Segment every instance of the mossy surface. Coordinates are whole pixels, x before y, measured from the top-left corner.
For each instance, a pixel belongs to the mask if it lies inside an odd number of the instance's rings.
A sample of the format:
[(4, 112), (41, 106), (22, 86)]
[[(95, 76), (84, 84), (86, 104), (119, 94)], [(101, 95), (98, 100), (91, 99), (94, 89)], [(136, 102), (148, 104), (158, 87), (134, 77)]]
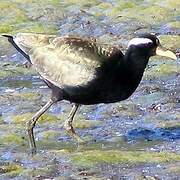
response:
[(34, 101), (40, 98), (42, 96), (40, 94), (33, 92), (23, 92), (21, 93), (16, 93), (13, 95), (21, 100), (32, 101)]
[(19, 135), (14, 133), (8, 133), (6, 134), (1, 137), (0, 138), (2, 144), (11, 145), (15, 145), (13, 146), (17, 145), (15, 146), (27, 144), (27, 142), (24, 137), (24, 136)]
[(15, 30), (14, 28), (12, 33), (15, 34), (19, 32), (23, 32), (36, 33), (41, 33), (52, 34), (56, 32), (57, 32), (57, 27), (54, 27), (48, 24), (46, 24), (35, 22), (36, 23), (32, 22), (32, 23), (31, 22), (27, 23), (22, 23), (16, 26), (18, 27)]
[(162, 152), (158, 153), (134, 151), (116, 151), (112, 150), (106, 151), (94, 150), (96, 151), (88, 151), (77, 153), (72, 156), (74, 163), (77, 163), (78, 165), (87, 166), (92, 166), (98, 163), (159, 163), (173, 161), (179, 161), (180, 159), (180, 155), (179, 155), (172, 153), (166, 153)]
[(13, 29), (13, 27), (11, 25), (7, 24), (1, 24), (0, 29), (0, 33), (7, 33), (12, 31)]
[[(180, 68), (177, 64), (173, 64), (166, 62), (168, 63), (163, 63), (156, 66), (155, 66), (149, 70), (148, 69), (145, 73), (145, 78), (148, 79), (152, 78), (153, 80), (153, 78), (168, 77), (168, 76), (177, 74), (180, 70)], [(165, 61), (167, 61), (166, 59)]]
[(79, 120), (78, 119), (74, 121), (76, 122), (74, 124), (75, 128), (85, 129), (88, 128), (98, 126), (99, 126), (103, 123), (101, 121), (89, 120), (81, 120), (83, 119)]
[[(12, 116), (12, 122), (15, 123), (23, 123), (27, 122), (33, 117), (34, 113), (26, 113), (24, 114)], [(49, 122), (47, 123), (58, 121), (58, 118), (56, 116), (49, 114), (45, 113), (47, 114), (42, 115), (39, 120), (38, 123), (44, 123)]]
[(0, 79), (11, 77), (15, 77), (25, 75), (31, 75), (36, 73), (31, 69), (27, 69), (22, 67), (14, 66), (10, 64), (11, 65), (3, 66), (0, 65)]
[[(2, 20), (0, 24), (0, 33), (8, 33), (15, 34), (18, 32), (24, 32), (45, 33), (54, 33), (57, 31), (57, 27), (55, 23), (48, 22), (42, 21), (35, 19), (31, 19), (31, 15), (35, 13), (36, 9), (39, 8), (40, 9), (36, 12), (40, 14), (35, 16), (39, 17), (47, 15), (46, 14), (46, 10), (48, 7), (48, 5), (52, 5), (53, 12), (58, 3), (59, 5), (59, 1), (51, 0), (47, 1), (47, 2), (41, 1), (42, 2), (36, 1), (27, 0), (25, 1), (20, 1), (22, 0), (16, 1), (9, 0), (7, 1), (1, 1), (0, 4), (0, 16)], [(42, 4), (44, 2), (44, 6), (43, 8)], [(34, 11), (32, 14), (33, 9), (34, 7)], [(39, 7), (38, 8), (38, 3), (39, 3)], [(26, 6), (26, 8), (23, 7)], [(6, 15), (6, 16), (3, 15), (7, 14)], [(54, 5), (54, 10), (53, 8)], [(30, 14), (28, 13), (31, 12)]]
[(17, 176), (25, 169), (21, 166), (16, 164), (6, 164), (8, 165), (3, 165), (1, 166), (0, 164), (0, 178), (3, 177), (1, 178), (5, 178), (7, 177), (12, 178)]
[(40, 137), (44, 140), (53, 140), (51, 139), (56, 140), (56, 138), (61, 136), (63, 134), (59, 132), (54, 130), (47, 130), (43, 132), (39, 134), (38, 133), (38, 137)]
[[(160, 38), (161, 44), (166, 47), (166, 48), (171, 50), (174, 51), (180, 47), (180, 36), (176, 35), (161, 35)], [(179, 27), (180, 29), (180, 24)]]
[[(5, 22), (10, 24), (13, 25), (17, 23), (20, 23), (28, 21), (28, 19), (25, 13), (25, 11), (18, 6), (16, 5), (18, 4), (8, 1), (2, 1), (0, 4), (0, 16), (3, 17), (2, 20), (2, 22)], [(7, 16), (4, 16), (5, 15)]]

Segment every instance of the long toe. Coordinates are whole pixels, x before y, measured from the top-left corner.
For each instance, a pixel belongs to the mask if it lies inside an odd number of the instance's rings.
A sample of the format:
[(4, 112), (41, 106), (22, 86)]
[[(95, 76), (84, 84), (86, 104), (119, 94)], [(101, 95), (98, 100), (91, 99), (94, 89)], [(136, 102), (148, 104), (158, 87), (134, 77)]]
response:
[(82, 144), (86, 142), (75, 132), (75, 131), (72, 125), (70, 125), (65, 123), (64, 127), (67, 133), (76, 140), (77, 140), (78, 144)]

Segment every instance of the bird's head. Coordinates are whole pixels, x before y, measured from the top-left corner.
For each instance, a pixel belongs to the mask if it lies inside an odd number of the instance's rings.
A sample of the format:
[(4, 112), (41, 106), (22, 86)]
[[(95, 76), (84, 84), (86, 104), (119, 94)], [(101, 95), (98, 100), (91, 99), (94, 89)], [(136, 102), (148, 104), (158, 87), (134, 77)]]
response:
[(136, 50), (137, 53), (137, 50), (140, 54), (144, 54), (144, 55), (149, 57), (157, 55), (167, 57), (176, 60), (177, 58), (175, 54), (173, 52), (162, 47), (159, 40), (155, 35), (151, 34), (143, 34), (139, 36), (130, 40), (128, 44), (128, 48)]

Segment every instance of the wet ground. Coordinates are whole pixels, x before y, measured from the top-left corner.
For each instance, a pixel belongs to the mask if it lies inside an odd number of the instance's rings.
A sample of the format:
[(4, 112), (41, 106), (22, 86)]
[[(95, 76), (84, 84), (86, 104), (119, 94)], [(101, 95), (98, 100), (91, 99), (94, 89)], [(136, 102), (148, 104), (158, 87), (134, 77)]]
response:
[[(135, 179), (146, 179), (150, 180), (161, 179), (180, 179), (180, 62), (157, 57), (150, 60), (142, 81), (135, 93), (127, 101), (106, 105), (102, 104), (91, 106), (81, 106), (75, 118), (75, 126), (79, 135), (86, 140), (87, 144), (78, 146), (76, 142), (66, 134), (63, 128), (63, 123), (72, 106), (69, 102), (60, 102), (52, 107), (40, 120), (35, 129), (35, 133), (38, 151), (34, 157), (29, 152), (25, 124), (32, 116), (49, 99), (50, 91), (39, 78), (32, 68), (27, 68), (22, 64), (26, 61), (8, 44), (4, 38), (0, 38), (0, 154), (0, 179), (35, 179), (39, 180), (46, 179)], [(179, 57), (180, 49), (180, 2), (176, 0), (154, 1), (121, 1), (111, 0), (103, 1), (91, 0), (87, 1), (69, 0), (65, 1), (53, 0), (41, 1), (23, 0), (1, 0), (0, 5), (0, 33), (35, 32), (62, 35), (71, 34), (75, 35), (96, 37), (103, 42), (119, 45), (124, 52), (129, 39), (139, 33), (146, 32), (153, 32), (159, 34), (162, 45), (174, 51)]]

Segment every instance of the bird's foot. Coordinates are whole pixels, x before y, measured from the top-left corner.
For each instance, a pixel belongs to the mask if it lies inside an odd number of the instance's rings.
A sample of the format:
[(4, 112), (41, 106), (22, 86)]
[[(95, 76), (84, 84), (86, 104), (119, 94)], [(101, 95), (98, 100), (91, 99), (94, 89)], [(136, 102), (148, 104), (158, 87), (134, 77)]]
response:
[(85, 144), (85, 142), (75, 131), (72, 125), (70, 124), (66, 124), (65, 122), (64, 127), (67, 133), (68, 134), (72, 137), (77, 140), (78, 144)]

